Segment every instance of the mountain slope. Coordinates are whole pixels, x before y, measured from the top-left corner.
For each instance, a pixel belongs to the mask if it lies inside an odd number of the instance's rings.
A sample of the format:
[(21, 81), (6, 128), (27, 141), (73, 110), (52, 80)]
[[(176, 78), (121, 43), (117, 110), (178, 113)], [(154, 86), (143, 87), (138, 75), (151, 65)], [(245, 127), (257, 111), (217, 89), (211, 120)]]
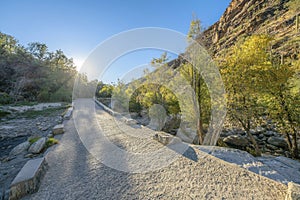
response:
[(290, 10), (289, 5), (290, 0), (232, 0), (229, 6), (221, 17), (220, 20), (206, 30), (203, 34), (198, 37), (198, 40), (204, 45), (205, 45), (213, 57), (218, 60), (227, 54), (227, 51), (240, 39), (253, 34), (269, 34), (274, 37), (274, 41), (270, 49), (279, 56), (295, 58), (300, 53), (299, 49), (300, 45), (300, 31), (296, 31), (296, 14)]

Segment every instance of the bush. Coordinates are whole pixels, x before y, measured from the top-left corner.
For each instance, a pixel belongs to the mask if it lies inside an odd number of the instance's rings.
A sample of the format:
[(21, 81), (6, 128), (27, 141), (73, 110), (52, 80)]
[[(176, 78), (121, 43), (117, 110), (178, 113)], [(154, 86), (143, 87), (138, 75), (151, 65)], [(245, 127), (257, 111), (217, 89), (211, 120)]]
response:
[(0, 110), (0, 118), (4, 117), (10, 114), (10, 112), (6, 111)]
[(38, 101), (43, 102), (49, 101), (49, 92), (46, 90), (42, 90), (38, 95)]
[(61, 88), (58, 90), (50, 96), (50, 101), (55, 102), (71, 102), (72, 100), (72, 91), (66, 90), (68, 89)]
[(37, 136), (39, 137), (36, 137), (29, 139), (29, 143), (32, 144), (39, 140), (41, 137)]
[(0, 92), (0, 106), (2, 103), (2, 105), (4, 104), (8, 104), (12, 103), (13, 99), (6, 93), (4, 92)]
[(57, 139), (53, 138), (48, 138), (48, 140), (46, 142), (46, 148), (50, 147), (56, 144), (58, 144), (59, 141)]

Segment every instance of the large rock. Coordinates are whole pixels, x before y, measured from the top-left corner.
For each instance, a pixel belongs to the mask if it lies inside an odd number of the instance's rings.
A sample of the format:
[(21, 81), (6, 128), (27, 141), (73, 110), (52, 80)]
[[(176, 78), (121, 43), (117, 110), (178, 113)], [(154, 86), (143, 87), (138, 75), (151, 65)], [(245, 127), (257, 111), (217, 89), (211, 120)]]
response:
[(18, 145), (12, 149), (9, 155), (9, 157), (18, 155), (19, 154), (25, 151), (29, 148), (30, 144), (27, 140), (26, 142), (24, 142)]
[(181, 141), (181, 139), (177, 137), (175, 137), (171, 135), (164, 132), (156, 132), (156, 133), (153, 137), (154, 140), (156, 140), (164, 145), (173, 144), (180, 143)]
[(187, 128), (179, 128), (176, 134), (176, 136), (180, 138), (183, 141), (189, 143), (195, 143), (193, 142), (197, 139), (197, 135), (196, 130), (194, 130)]
[(294, 182), (289, 182), (288, 185), (288, 189), (287, 194), (285, 200), (299, 200), (300, 198), (300, 185), (298, 184), (292, 183)]
[(60, 124), (56, 125), (53, 129), (53, 134), (55, 135), (64, 133), (64, 125), (63, 124)]
[(243, 148), (249, 145), (249, 140), (246, 138), (242, 136), (238, 135), (231, 135), (223, 139), (223, 143), (224, 142), (230, 146), (236, 147), (240, 147)]
[(73, 110), (73, 107), (72, 107), (68, 108), (68, 109), (65, 114), (63, 118), (69, 120), (71, 118)]
[(40, 181), (45, 172), (46, 168), (45, 162), (45, 158), (37, 158), (39, 159), (30, 160), (26, 163), (17, 175), (11, 184), (10, 188), (10, 192), (9, 199), (12, 200), (17, 200), (28, 194), (36, 192), (38, 190)]
[(28, 151), (28, 152), (32, 153), (37, 154), (41, 152), (45, 146), (46, 142), (47, 139), (44, 137), (41, 138), (31, 145)]
[(284, 148), (284, 149), (288, 147), (288, 145), (285, 139), (280, 137), (275, 137), (274, 136), (270, 137), (267, 141), (268, 143), (277, 147)]

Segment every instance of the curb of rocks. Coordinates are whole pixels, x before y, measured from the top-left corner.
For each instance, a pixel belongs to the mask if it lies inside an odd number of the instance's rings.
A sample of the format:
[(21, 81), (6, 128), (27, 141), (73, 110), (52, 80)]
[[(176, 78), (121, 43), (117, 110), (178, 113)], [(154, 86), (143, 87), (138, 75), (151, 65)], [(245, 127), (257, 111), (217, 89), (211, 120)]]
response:
[[(55, 148), (55, 144), (54, 146), (50, 147), (44, 152), (42, 157), (40, 158), (32, 159), (26, 162), (26, 163), (22, 168), (14, 179), (10, 186), (9, 197), (10, 200), (16, 200), (21, 198), (27, 195), (27, 194), (31, 194), (37, 192), (39, 188), (40, 184), (41, 181), (47, 170), (48, 165), (47, 164), (47, 160), (48, 154)], [(58, 124), (52, 129), (53, 137), (57, 135), (65, 133), (64, 132), (64, 126), (63, 122), (60, 124)], [(72, 107), (68, 108), (63, 117), (63, 120), (68, 120), (71, 118), (73, 111), (73, 104)]]
[(120, 113), (114, 111), (99, 101), (95, 98), (94, 99), (94, 100), (96, 103), (98, 105), (105, 111), (111, 115), (116, 117), (121, 121), (125, 122), (128, 125), (135, 125), (139, 123), (135, 120), (134, 119), (128, 118), (124, 116)]

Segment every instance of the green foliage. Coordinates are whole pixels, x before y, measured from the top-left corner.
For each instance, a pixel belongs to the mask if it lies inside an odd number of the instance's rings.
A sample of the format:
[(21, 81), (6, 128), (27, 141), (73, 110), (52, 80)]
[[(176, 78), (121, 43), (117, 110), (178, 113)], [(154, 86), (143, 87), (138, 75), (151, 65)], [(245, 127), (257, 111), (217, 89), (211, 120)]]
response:
[(256, 148), (255, 154), (259, 155), (257, 147), (254, 139), (250, 133), (249, 130), (260, 124), (260, 116), (267, 116), (272, 119), (282, 133), (286, 135), (292, 155), (298, 157), (297, 142), (297, 133), (299, 130), (300, 109), (299, 108), (300, 103), (299, 77), (299, 63), (295, 62), (293, 66), (287, 65), (282, 65), (272, 62), (273, 58), (269, 51), (270, 43), (273, 39), (267, 35), (253, 35), (238, 43), (233, 49), (230, 56), (227, 56), (226, 65), (221, 68), (227, 91), (228, 113), (232, 120), (240, 123), (247, 133)]
[(98, 93), (98, 97), (103, 98), (111, 98), (113, 91), (114, 87), (111, 85), (104, 85), (100, 90)]
[(167, 56), (167, 52), (165, 52), (159, 57), (161, 58), (153, 58), (151, 61), (151, 65), (154, 67), (158, 67), (163, 65), (167, 62), (169, 58)]
[(53, 138), (48, 138), (46, 142), (46, 147), (44, 148), (48, 148), (54, 145), (59, 143), (59, 141), (57, 139)]
[(142, 108), (149, 109), (152, 105), (157, 104), (162, 105), (166, 110), (168, 115), (169, 114), (178, 114), (180, 111), (179, 104), (177, 99), (175, 95), (168, 89), (164, 86), (153, 84), (143, 84), (142, 86), (135, 90), (135, 91), (131, 97), (130, 102), (130, 110), (135, 111), (133, 112), (138, 112), (142, 110)]
[(41, 137), (37, 136), (39, 137), (36, 137), (29, 139), (29, 143), (32, 144), (39, 140)]
[(28, 44), (28, 47), (24, 47), (18, 43), (16, 39), (11, 36), (1, 33), (0, 34), (0, 66), (1, 70), (0, 77), (0, 92), (9, 93), (13, 102), (22, 101), (71, 101), (71, 98), (74, 82), (77, 72), (72, 59), (67, 58), (61, 50), (58, 50), (54, 52), (49, 52), (47, 45), (40, 43), (32, 43)]
[(227, 91), (228, 113), (231, 119), (241, 125), (247, 133), (248, 136), (255, 147), (255, 154), (260, 156), (260, 151), (256, 142), (250, 132), (250, 129), (254, 128), (258, 121), (259, 116), (263, 115), (265, 111), (264, 105), (261, 100), (263, 96), (263, 90), (265, 87), (265, 83), (262, 74), (267, 71), (269, 71), (272, 67), (268, 50), (269, 44), (272, 39), (266, 35), (253, 35), (238, 43), (233, 49), (231, 56), (227, 57), (226, 66), (222, 70), (223, 77)]
[(189, 40), (193, 39), (194, 41), (197, 37), (202, 31), (201, 21), (194, 15), (193, 14), (193, 18), (190, 24), (190, 28), (188, 33), (187, 35), (187, 39)]
[(38, 116), (49, 116), (54, 115), (52, 114), (59, 112), (57, 111), (63, 112), (64, 107), (59, 107), (57, 108), (49, 108), (42, 110), (28, 110), (24, 112), (19, 114), (18, 117), (29, 118), (34, 118)]
[(13, 100), (8, 94), (4, 92), (0, 92), (0, 105), (7, 104), (8, 104), (12, 103), (12, 99)]
[(2, 118), (12, 113), (9, 113), (11, 112), (6, 111), (0, 110), (0, 118)]

